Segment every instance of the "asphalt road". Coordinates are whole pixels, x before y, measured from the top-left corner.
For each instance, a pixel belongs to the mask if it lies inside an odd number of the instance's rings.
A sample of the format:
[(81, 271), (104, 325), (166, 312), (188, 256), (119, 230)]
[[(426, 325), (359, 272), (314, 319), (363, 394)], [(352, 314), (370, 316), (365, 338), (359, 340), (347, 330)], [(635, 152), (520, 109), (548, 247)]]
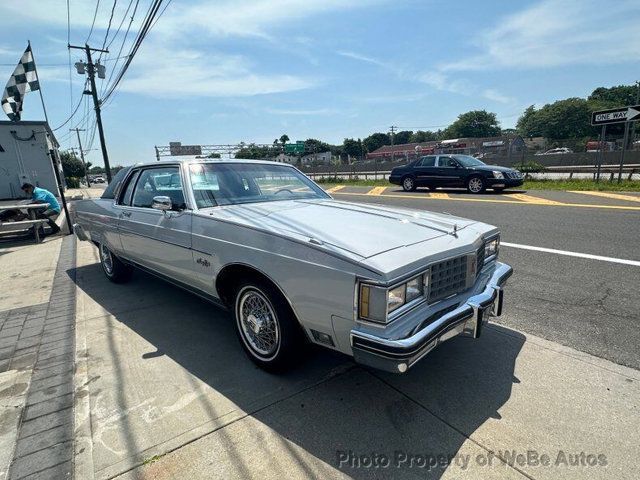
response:
[(636, 261), (635, 265), (502, 246), (500, 258), (514, 267), (515, 273), (509, 282), (505, 305), (506, 313), (495, 322), (634, 368), (640, 368), (640, 265), (636, 265), (640, 259), (640, 195), (626, 193), (621, 197), (604, 197), (567, 192), (537, 191), (472, 196), (461, 191), (438, 191), (435, 198), (425, 191), (406, 193), (392, 186), (377, 195), (367, 195), (371, 187), (347, 187), (331, 193), (339, 200), (386, 204), (448, 213), (493, 224), (502, 229), (502, 242)]

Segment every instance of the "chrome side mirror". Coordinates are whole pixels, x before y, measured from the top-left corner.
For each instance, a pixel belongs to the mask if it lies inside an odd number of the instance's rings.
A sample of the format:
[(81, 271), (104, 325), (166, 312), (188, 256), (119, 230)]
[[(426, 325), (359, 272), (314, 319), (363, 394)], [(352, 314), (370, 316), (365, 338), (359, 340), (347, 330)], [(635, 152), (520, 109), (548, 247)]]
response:
[(151, 207), (154, 209), (164, 211), (168, 211), (172, 209), (172, 202), (170, 197), (166, 196), (155, 196), (153, 198)]

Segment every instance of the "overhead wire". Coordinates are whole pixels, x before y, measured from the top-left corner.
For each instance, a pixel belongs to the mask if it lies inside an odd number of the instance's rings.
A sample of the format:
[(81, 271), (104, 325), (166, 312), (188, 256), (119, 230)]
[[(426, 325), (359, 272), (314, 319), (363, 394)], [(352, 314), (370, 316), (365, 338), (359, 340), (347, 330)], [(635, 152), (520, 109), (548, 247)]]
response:
[(97, 0), (96, 7), (94, 13), (93, 20), (91, 26), (90, 31), (85, 41), (85, 43), (88, 43), (93, 31), (100, 3), (100, 0)]
[(105, 101), (111, 96), (123, 78), (140, 46), (151, 28), (154, 20), (162, 3), (162, 0), (154, 0), (150, 6), (144, 21), (139, 31), (135, 41), (129, 53), (129, 57), (121, 69), (111, 85), (107, 87), (107, 92), (102, 100)]

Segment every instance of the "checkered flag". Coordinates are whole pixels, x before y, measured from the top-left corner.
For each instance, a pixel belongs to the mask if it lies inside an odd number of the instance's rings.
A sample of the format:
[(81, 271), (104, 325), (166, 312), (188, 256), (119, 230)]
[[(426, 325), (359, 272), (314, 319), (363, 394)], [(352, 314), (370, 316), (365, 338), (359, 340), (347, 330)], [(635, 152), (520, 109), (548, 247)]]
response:
[(25, 51), (5, 88), (1, 103), (4, 111), (11, 121), (20, 121), (24, 95), (28, 92), (40, 89), (30, 44)]

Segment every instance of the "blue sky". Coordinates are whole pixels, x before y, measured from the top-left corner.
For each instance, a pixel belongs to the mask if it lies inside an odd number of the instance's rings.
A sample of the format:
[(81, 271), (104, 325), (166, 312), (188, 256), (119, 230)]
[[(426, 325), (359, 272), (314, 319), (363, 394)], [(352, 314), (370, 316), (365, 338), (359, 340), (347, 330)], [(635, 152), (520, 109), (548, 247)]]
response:
[[(587, 96), (595, 87), (634, 83), (640, 76), (640, 1), (620, 0), (604, 3), (596, 0), (521, 1), (275, 0), (173, 1), (146, 39), (113, 100), (106, 105), (102, 116), (112, 165), (153, 160), (153, 146), (179, 140), (186, 144), (269, 142), (286, 132), (293, 141), (312, 137), (339, 144), (346, 137), (363, 137), (397, 124), (401, 129), (435, 129), (448, 125), (461, 113), (475, 108), (496, 112), (503, 127), (513, 127), (526, 105), (543, 104), (571, 96)], [(71, 109), (67, 44), (67, 13), (65, 0), (4, 0), (0, 6), (0, 16), (5, 19), (0, 37), (0, 82), (6, 81), (30, 38), (32, 43), (50, 119), (54, 128), (68, 118)], [(71, 0), (71, 43), (84, 44), (89, 32), (97, 2), (92, 0)], [(113, 0), (101, 0), (90, 44), (98, 47), (103, 43)], [(37, 93), (27, 95), (23, 120), (43, 118)], [(107, 60), (107, 77), (121, 43), (128, 19), (112, 44)], [(130, 2), (117, 0), (109, 43)], [(150, 0), (141, 0), (127, 45), (139, 26)], [(72, 71), (73, 104), (77, 104), (82, 90), (83, 78)], [(65, 126), (56, 133), (64, 147), (76, 145)], [(102, 164), (96, 135), (88, 158), (96, 164)], [(86, 117), (85, 146), (91, 138), (92, 115)], [(72, 124), (85, 117), (83, 104)], [(72, 51), (72, 63), (80, 59), (79, 51)]]

